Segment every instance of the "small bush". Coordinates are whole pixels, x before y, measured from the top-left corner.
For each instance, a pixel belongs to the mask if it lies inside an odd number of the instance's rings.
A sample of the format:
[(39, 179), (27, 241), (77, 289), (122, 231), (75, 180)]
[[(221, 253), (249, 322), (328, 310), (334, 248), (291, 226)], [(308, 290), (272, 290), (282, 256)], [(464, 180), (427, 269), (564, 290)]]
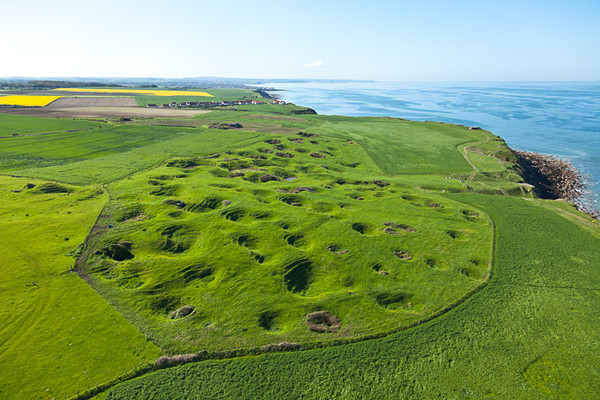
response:
[(156, 359), (155, 363), (155, 367), (159, 369), (166, 368), (176, 365), (179, 365), (196, 361), (200, 360), (200, 356), (197, 354), (181, 354), (183, 355), (167, 356), (163, 356)]

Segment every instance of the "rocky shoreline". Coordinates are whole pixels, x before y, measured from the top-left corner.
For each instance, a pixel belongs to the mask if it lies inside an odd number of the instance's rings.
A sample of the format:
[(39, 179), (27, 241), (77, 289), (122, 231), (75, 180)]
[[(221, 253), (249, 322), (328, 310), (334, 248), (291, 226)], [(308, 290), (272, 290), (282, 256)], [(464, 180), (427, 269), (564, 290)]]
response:
[(600, 212), (585, 202), (583, 197), (586, 192), (585, 180), (579, 171), (567, 160), (559, 158), (555, 156), (521, 151), (514, 151), (518, 163), (522, 170), (521, 174), (524, 180), (533, 186), (535, 194), (542, 199), (562, 199), (571, 202), (581, 211), (589, 214), (596, 219), (600, 219)]

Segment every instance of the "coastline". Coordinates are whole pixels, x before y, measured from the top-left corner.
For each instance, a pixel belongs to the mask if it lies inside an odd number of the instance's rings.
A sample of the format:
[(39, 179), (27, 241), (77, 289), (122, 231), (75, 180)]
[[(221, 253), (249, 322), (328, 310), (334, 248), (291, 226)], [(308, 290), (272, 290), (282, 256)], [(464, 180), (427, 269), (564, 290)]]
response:
[(521, 169), (520, 174), (527, 184), (532, 184), (534, 192), (538, 198), (544, 199), (563, 200), (569, 201), (580, 211), (588, 214), (596, 219), (600, 219), (600, 211), (595, 209), (590, 203), (585, 201), (586, 187), (586, 182), (580, 171), (569, 161), (554, 155), (549, 155), (532, 152), (513, 150), (517, 158), (517, 163)]
[(585, 201), (596, 209), (600, 209), (600, 160), (594, 150), (600, 148), (597, 111), (600, 106), (600, 98), (596, 95), (600, 90), (600, 82), (389, 82), (334, 84), (305, 83), (301, 84), (269, 83), (264, 81), (264, 86), (273, 86), (282, 90), (277, 93), (283, 100), (308, 106), (325, 115), (365, 116), (391, 116), (416, 121), (438, 121), (468, 126), (479, 126), (502, 137), (510, 148), (544, 154), (553, 154), (571, 161), (585, 177), (586, 186)]
[[(555, 92), (562, 94), (564, 87), (540, 86), (545, 92), (533, 94), (542, 107), (528, 108), (522, 99), (531, 87), (525, 81), (507, 86), (512, 89), (518, 89), (516, 98), (512, 97), (507, 101), (502, 90), (507, 85), (492, 83), (481, 84), (470, 83), (457, 87), (450, 86), (452, 92), (440, 90), (445, 85), (391, 83), (375, 85), (318, 85), (314, 84), (292, 85), (271, 85), (279, 92), (275, 95), (281, 99), (299, 104), (306, 104), (320, 114), (329, 115), (394, 117), (414, 121), (436, 121), (467, 126), (481, 125), (484, 129), (500, 135), (512, 149), (518, 161), (519, 174), (523, 176), (524, 181), (533, 186), (536, 196), (543, 199), (559, 199), (571, 202), (578, 210), (600, 219), (600, 198), (598, 179), (599, 168), (590, 158), (589, 151), (599, 139), (594, 135), (587, 135), (581, 144), (573, 147), (568, 135), (578, 127), (585, 132), (590, 129), (579, 116), (571, 116), (573, 124), (568, 127), (554, 125), (552, 115)], [(490, 101), (487, 97), (481, 98), (471, 90), (485, 88), (487, 96), (491, 89), (497, 104), (491, 109), (473, 107), (470, 102), (475, 100)], [(582, 95), (571, 106), (579, 115), (587, 97)], [(525, 110), (515, 114), (512, 109), (516, 102)], [(498, 122), (503, 121), (518, 122), (518, 125)], [(537, 133), (522, 136), (523, 131)], [(569, 87), (570, 93), (579, 89)], [(542, 141), (542, 131), (545, 137)]]

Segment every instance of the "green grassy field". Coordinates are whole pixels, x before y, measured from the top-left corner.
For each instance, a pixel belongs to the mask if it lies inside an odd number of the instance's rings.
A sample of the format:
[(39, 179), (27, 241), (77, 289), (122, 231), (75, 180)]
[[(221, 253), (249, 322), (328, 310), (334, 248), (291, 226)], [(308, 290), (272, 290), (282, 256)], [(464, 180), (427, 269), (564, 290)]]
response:
[[(0, 177), (0, 303), (0, 361), (2, 368), (0, 383), (0, 398), (64, 398), (114, 378), (157, 356), (160, 350), (150, 342), (135, 328), (70, 269), (75, 263), (73, 252), (81, 245), (108, 198), (101, 188), (58, 187), (54, 184), (34, 179)], [(36, 184), (35, 188), (23, 190), (27, 184)], [(22, 190), (15, 194), (12, 190)]]
[(316, 132), (326, 132), (334, 136), (359, 142), (372, 160), (384, 173), (391, 174), (469, 173), (473, 170), (458, 151), (450, 151), (460, 144), (477, 140), (478, 135), (467, 135), (471, 132), (459, 127), (444, 126), (444, 130), (433, 124), (425, 124), (417, 126), (407, 121), (390, 121), (366, 119), (364, 123), (360, 120), (352, 121), (344, 120), (327, 122), (319, 127)]
[(98, 123), (86, 121), (81, 121), (69, 119), (41, 118), (33, 118), (24, 116), (5, 114), (0, 113), (0, 137), (28, 134), (63, 132), (70, 130), (80, 130), (94, 128), (98, 127)]
[[(597, 359), (599, 322), (597, 304), (599, 227), (567, 203), (535, 200), (517, 173), (514, 156), (503, 140), (488, 132), (453, 125), (382, 118), (361, 118), (293, 114), (301, 107), (272, 105), (215, 111), (189, 119), (142, 119), (72, 132), (67, 119), (54, 134), (0, 138), (0, 172), (7, 175), (0, 178), (0, 252), (3, 258), (0, 299), (5, 304), (0, 325), (0, 362), (14, 366), (0, 369), (0, 398), (62, 398), (95, 387), (108, 387), (133, 370), (151, 370), (147, 363), (164, 354), (197, 353), (209, 358), (266, 352), (284, 341), (306, 351), (207, 361), (156, 372), (114, 387), (105, 398), (398, 398), (592, 398), (599, 393)], [(35, 117), (22, 117), (9, 123), (31, 133), (45, 132)], [(330, 319), (306, 321), (309, 313), (328, 310)], [(211, 129), (220, 122), (243, 124), (239, 129)], [(87, 282), (70, 271), (81, 252), (77, 268)]]
[(236, 134), (211, 130), (199, 129), (164, 127), (117, 126), (103, 129), (43, 136), (14, 138), (6, 139), (0, 151), (0, 167), (2, 172), (54, 180), (75, 184), (86, 184), (107, 183), (158, 165), (171, 156), (194, 154), (198, 151), (208, 154), (221, 149), (232, 148), (257, 140), (261, 135), (256, 133)]
[(128, 382), (109, 391), (102, 399), (118, 399), (283, 398), (523, 398), (529, 399), (562, 398), (593, 399), (600, 393), (600, 318), (597, 312), (600, 256), (597, 250), (600, 246), (597, 227), (595, 236), (556, 213), (553, 206), (548, 209), (535, 202), (496, 196), (459, 195), (452, 197), (486, 210), (495, 221), (497, 236), (493, 279), (489, 285), (454, 310), (421, 326), (381, 339), (343, 346), (282, 354), (203, 362), (161, 371)]
[[(101, 227), (88, 251), (89, 258), (85, 268), (96, 288), (169, 353), (254, 347), (286, 341), (300, 342), (339, 339), (386, 331), (424, 319), (475, 289), (487, 276), (491, 245), (491, 224), (481, 212), (433, 194), (426, 195), (394, 183), (378, 181), (377, 168), (357, 147), (344, 153), (353, 160), (365, 162), (361, 167), (345, 167), (345, 159), (332, 154), (341, 152), (347, 142), (320, 136), (318, 144), (292, 142), (302, 140), (298, 135), (283, 141), (294, 146), (284, 154), (296, 154), (290, 159), (263, 152), (277, 145), (263, 142), (213, 159), (175, 159), (165, 166), (111, 185), (111, 198)], [(344, 324), (338, 332), (327, 336), (309, 331), (304, 321), (308, 312), (325, 309), (340, 317)], [(124, 241), (131, 243), (133, 258), (117, 261), (104, 250)], [(171, 314), (185, 305), (195, 306), (195, 315), (175, 322)], [(324, 147), (331, 150), (326, 158), (316, 158), (308, 155)], [(268, 174), (282, 180), (264, 183), (258, 179)], [(399, 251), (407, 254), (408, 260), (397, 257)], [(327, 171), (340, 168), (333, 176)]]
[(134, 149), (143, 147), (175, 137), (180, 137), (181, 133), (171, 131), (167, 128), (156, 128), (151, 130), (128, 127), (113, 127), (109, 128), (99, 128), (82, 132), (69, 132), (50, 135), (28, 136), (7, 139), (3, 139), (0, 155), (2, 161), (0, 168), (4, 171), (13, 171), (25, 168), (34, 170), (45, 167), (57, 165), (63, 165), (106, 156), (127, 152)]

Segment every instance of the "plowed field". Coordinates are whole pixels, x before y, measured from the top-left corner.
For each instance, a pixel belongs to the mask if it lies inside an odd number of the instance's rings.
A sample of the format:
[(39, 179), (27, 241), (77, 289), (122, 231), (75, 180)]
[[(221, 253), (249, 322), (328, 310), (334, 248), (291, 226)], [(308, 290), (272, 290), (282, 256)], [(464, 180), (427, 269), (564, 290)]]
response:
[(60, 108), (83, 107), (136, 107), (137, 103), (134, 97), (62, 97), (49, 105), (49, 108)]

